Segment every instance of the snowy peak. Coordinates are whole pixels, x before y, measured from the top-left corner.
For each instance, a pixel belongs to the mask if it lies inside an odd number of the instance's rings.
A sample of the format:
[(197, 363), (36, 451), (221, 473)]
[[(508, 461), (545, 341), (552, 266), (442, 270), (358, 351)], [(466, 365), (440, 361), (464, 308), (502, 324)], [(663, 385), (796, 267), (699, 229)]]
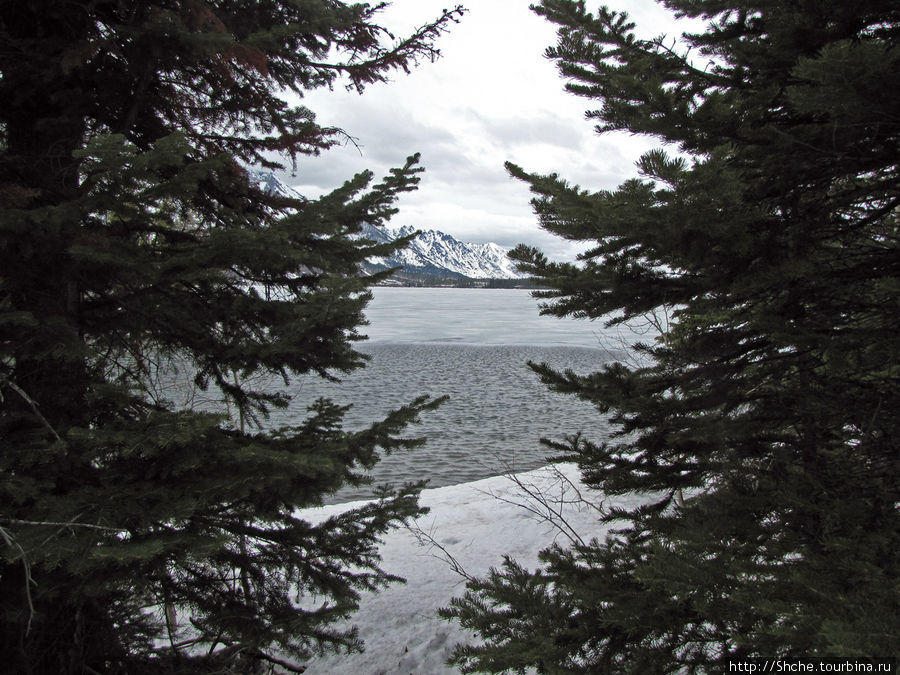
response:
[(256, 184), (259, 189), (270, 194), (293, 199), (303, 199), (301, 194), (281, 181), (271, 170), (247, 168), (248, 177), (251, 184)]
[[(478, 244), (463, 242), (446, 233), (434, 230), (428, 230), (422, 232), (404, 249), (387, 258), (373, 258), (368, 261), (374, 270), (400, 266), (405, 272), (417, 274), (458, 276), (476, 279), (519, 279), (527, 276), (517, 271), (507, 256), (507, 250), (494, 243)], [(398, 229), (381, 228), (365, 225), (361, 236), (374, 241), (383, 242), (414, 234), (417, 230), (409, 225)]]
[[(446, 233), (435, 230), (422, 231), (406, 248), (386, 258), (370, 258), (365, 270), (370, 273), (389, 268), (402, 267), (404, 272), (417, 275), (477, 279), (523, 279), (528, 276), (519, 272), (507, 256), (508, 250), (494, 243), (478, 244), (463, 242)], [(303, 199), (302, 195), (284, 183), (271, 171), (263, 169), (247, 168), (249, 180), (268, 193), (294, 199)], [(418, 229), (408, 225), (395, 229), (364, 224), (361, 237), (380, 243), (385, 243), (414, 234)]]

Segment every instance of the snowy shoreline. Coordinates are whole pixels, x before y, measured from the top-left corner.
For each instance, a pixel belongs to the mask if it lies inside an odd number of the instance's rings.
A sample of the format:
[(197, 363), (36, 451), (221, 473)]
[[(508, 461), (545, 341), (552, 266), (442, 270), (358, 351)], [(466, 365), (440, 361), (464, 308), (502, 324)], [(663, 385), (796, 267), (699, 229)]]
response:
[[(359, 609), (350, 623), (358, 626), (366, 647), (364, 653), (326, 655), (308, 662), (307, 673), (378, 675), (393, 673), (456, 674), (445, 662), (456, 643), (469, 640), (472, 636), (456, 624), (439, 618), (436, 612), (465, 591), (465, 579), (452, 565), (472, 576), (480, 576), (500, 565), (507, 554), (526, 567), (536, 567), (538, 552), (556, 541), (567, 545), (567, 536), (579, 536), (586, 540), (603, 537), (608, 527), (598, 522), (600, 514), (591, 504), (601, 505), (601, 495), (584, 487), (575, 464), (558, 464), (515, 475), (497, 476), (459, 485), (423, 490), (420, 502), (431, 510), (406, 529), (394, 530), (386, 535), (381, 549), (384, 570), (405, 578), (406, 584), (395, 584), (377, 594), (364, 594)], [(359, 505), (355, 502), (304, 510), (301, 516), (316, 521)]]

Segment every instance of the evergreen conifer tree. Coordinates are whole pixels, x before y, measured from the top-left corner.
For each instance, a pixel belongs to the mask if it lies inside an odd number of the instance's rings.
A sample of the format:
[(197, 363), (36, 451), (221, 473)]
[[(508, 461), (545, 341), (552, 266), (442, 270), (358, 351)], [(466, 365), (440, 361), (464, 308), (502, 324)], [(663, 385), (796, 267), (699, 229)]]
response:
[(678, 15), (704, 19), (706, 28), (677, 45), (671, 38), (639, 39), (625, 14), (602, 8), (593, 14), (579, 1), (544, 0), (535, 10), (558, 26), (558, 45), (548, 50), (574, 94), (599, 102), (588, 114), (600, 132), (619, 130), (656, 137), (679, 153), (653, 150), (639, 160), (639, 175), (611, 191), (589, 192), (554, 175), (534, 175), (510, 164), (510, 173), (531, 185), (535, 211), (546, 230), (590, 246), (578, 264), (552, 264), (537, 250), (520, 247), (513, 256), (551, 290), (541, 293), (546, 313), (604, 319), (609, 325), (673, 312), (658, 340), (635, 344), (632, 360), (608, 364), (587, 377), (534, 365), (548, 386), (590, 400), (615, 425), (615, 440), (593, 444), (588, 433), (550, 444), (559, 455), (577, 460), (587, 483), (609, 496), (643, 492), (643, 507), (611, 511), (612, 535), (584, 546), (544, 550), (540, 569), (529, 571), (509, 560), (442, 612), (481, 635), (481, 644), (458, 648), (453, 659), (467, 672), (615, 673), (728, 672), (728, 660), (744, 657), (896, 656), (900, 637), (900, 515), (898, 505), (900, 378), (900, 8), (891, 1), (665, 0)]
[[(272, 168), (339, 143), (342, 131), (318, 125), (311, 110), (286, 103), (282, 91), (298, 94), (343, 80), (359, 90), (437, 54), (433, 41), (463, 10), (450, 10), (401, 41), (376, 24), (378, 6), (327, 0), (180, 0), (69, 2), (2, 2), (0, 25), (0, 531), (0, 668), (9, 673), (255, 672), (261, 662), (296, 669), (316, 649), (359, 648), (356, 633), (333, 627), (354, 610), (360, 592), (396, 579), (380, 567), (376, 545), (381, 534), (418, 509), (415, 484), (384, 492), (383, 499), (317, 524), (295, 516), (375, 463), (379, 452), (410, 448), (419, 442), (402, 434), (406, 425), (438, 402), (421, 396), (361, 431), (342, 430), (343, 408), (321, 399), (289, 427), (273, 429), (266, 415), (289, 402), (283, 383), (306, 374), (334, 379), (365, 364), (355, 346), (373, 278), (360, 278), (359, 265), (367, 256), (389, 254), (396, 245), (376, 246), (355, 236), (363, 222), (379, 225), (393, 214), (395, 198), (418, 182), (416, 156), (376, 185), (365, 172), (319, 200), (291, 199), (268, 194), (248, 178), (247, 165)], [(223, 405), (190, 406), (183, 402), (186, 385)]]

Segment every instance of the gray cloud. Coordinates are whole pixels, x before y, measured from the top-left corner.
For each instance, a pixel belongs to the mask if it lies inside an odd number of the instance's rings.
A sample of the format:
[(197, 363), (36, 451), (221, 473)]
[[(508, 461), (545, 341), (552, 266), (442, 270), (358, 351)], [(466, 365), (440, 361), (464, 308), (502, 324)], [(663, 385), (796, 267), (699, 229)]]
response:
[(507, 149), (524, 145), (549, 145), (570, 150), (578, 150), (583, 146), (586, 133), (581, 129), (587, 125), (546, 110), (539, 110), (527, 116), (522, 114), (510, 117), (498, 118), (484, 116), (475, 111), (471, 113), (483, 126), (486, 134), (501, 148)]
[[(342, 90), (311, 92), (302, 102), (316, 113), (319, 124), (339, 127), (356, 140), (312, 158), (302, 158), (295, 173), (285, 180), (311, 198), (338, 186), (359, 171), (370, 169), (378, 178), (416, 151), (421, 153), (424, 172), (419, 191), (402, 196), (395, 224), (440, 229), (466, 241), (535, 245), (554, 257), (572, 257), (573, 246), (541, 230), (531, 210), (528, 186), (509, 177), (502, 164), (509, 160), (534, 173), (556, 173), (588, 190), (610, 189), (636, 174), (634, 164), (640, 154), (656, 144), (652, 140), (617, 134), (597, 137), (583, 112), (596, 103), (565, 94), (555, 66), (542, 57), (543, 49), (555, 41), (553, 28), (527, 10), (528, 0), (493, 0), (474, 4), (462, 22), (439, 40), (444, 57), (386, 85), (373, 85), (362, 96)], [(395, 2), (384, 15), (384, 23), (400, 36), (436, 15), (445, 4), (439, 0), (419, 0), (415, 3)], [(612, 0), (633, 10), (638, 19), (653, 19), (652, 34), (669, 25), (664, 12), (649, 0)]]

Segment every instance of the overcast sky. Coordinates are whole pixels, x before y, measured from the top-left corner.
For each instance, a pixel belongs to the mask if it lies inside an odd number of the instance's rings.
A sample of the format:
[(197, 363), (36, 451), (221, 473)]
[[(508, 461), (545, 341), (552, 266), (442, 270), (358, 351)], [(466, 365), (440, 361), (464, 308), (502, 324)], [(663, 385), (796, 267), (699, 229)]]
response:
[[(537, 246), (554, 259), (572, 258), (573, 247), (541, 230), (530, 208), (528, 186), (508, 176), (503, 165), (507, 159), (532, 172), (557, 173), (589, 190), (612, 188), (635, 174), (634, 163), (643, 151), (657, 144), (650, 140), (621, 134), (597, 136), (583, 114), (593, 103), (566, 93), (554, 63), (543, 57), (544, 48), (556, 43), (554, 26), (528, 10), (529, 0), (468, 0), (466, 15), (437, 41), (443, 56), (434, 63), (424, 62), (409, 75), (396, 74), (389, 83), (371, 86), (361, 95), (338, 88), (310, 93), (305, 100), (321, 125), (338, 126), (357, 139), (358, 147), (348, 144), (301, 162), (295, 175), (283, 175), (284, 180), (311, 198), (336, 187), (358, 171), (371, 168), (379, 178), (391, 167), (401, 166), (407, 156), (419, 151), (425, 171), (418, 191), (404, 195), (391, 225), (442, 230), (464, 241), (481, 243), (491, 241), (510, 247), (520, 243)], [(379, 22), (400, 36), (438, 16), (442, 8), (454, 5), (450, 0), (396, 0)], [(684, 29), (675, 25), (667, 11), (650, 0), (608, 0), (607, 5), (629, 11), (640, 36), (677, 35)]]

